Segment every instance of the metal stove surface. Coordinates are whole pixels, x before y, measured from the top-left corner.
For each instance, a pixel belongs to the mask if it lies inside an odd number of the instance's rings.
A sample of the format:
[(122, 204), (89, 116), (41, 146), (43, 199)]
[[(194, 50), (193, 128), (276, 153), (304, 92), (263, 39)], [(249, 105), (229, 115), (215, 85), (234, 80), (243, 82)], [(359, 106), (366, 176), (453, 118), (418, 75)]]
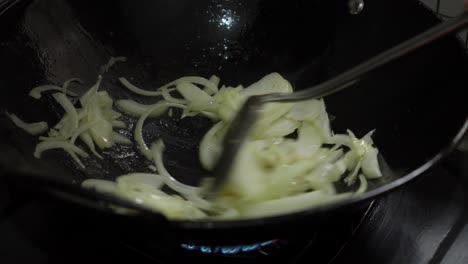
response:
[(361, 228), (338, 254), (333, 263), (347, 263), (350, 259), (357, 263), (468, 263), (468, 214), (467, 208), (468, 196), (468, 155), (457, 151), (447, 162), (424, 175), (414, 182), (398, 191), (379, 200)]

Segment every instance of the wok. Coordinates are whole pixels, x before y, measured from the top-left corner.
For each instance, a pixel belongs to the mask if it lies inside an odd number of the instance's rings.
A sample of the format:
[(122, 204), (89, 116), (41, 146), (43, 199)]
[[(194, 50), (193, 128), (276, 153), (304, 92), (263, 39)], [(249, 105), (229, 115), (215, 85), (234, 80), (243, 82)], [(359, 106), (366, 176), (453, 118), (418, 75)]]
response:
[[(224, 83), (233, 85), (250, 83), (273, 71), (279, 72), (297, 88), (309, 86), (332, 77), (367, 58), (408, 38), (439, 22), (435, 15), (416, 1), (400, 0), (388, 1), (382, 0), (368, 1), (363, 12), (358, 15), (349, 14), (346, 1), (335, 0), (245, 1), (214, 0), (192, 1), (79, 1), (40, 0), (36, 1), (17, 1), (0, 15), (0, 90), (0, 109), (16, 113), (27, 121), (44, 120), (51, 124), (56, 123), (62, 113), (49, 96), (37, 102), (26, 95), (32, 87), (47, 83), (59, 84), (70, 77), (80, 77), (89, 85), (72, 87), (81, 93), (94, 82), (101, 65), (105, 64), (110, 56), (127, 56), (128, 62), (117, 66), (105, 76), (104, 88), (116, 99), (133, 97), (143, 103), (151, 100), (133, 96), (117, 84), (116, 77), (125, 76), (142, 87), (155, 87), (184, 75), (219, 75)], [(58, 182), (75, 185), (88, 178), (112, 179), (121, 174), (146, 168), (148, 164), (135, 147), (118, 146), (103, 152), (104, 160), (89, 158), (86, 169), (79, 169), (64, 153), (51, 151), (39, 161), (32, 156), (36, 139), (19, 130), (4, 116), (0, 117), (0, 163), (2, 175), (14, 187), (45, 190), (75, 203), (67, 204), (67, 213), (75, 214), (82, 224), (87, 222), (102, 234), (122, 236), (150, 246), (153, 240), (160, 239), (180, 242), (219, 243), (245, 243), (312, 230), (345, 214), (366, 206), (375, 198), (409, 182), (443, 158), (457, 143), (467, 129), (468, 64), (464, 48), (454, 36), (440, 41), (409, 56), (382, 68), (347, 90), (325, 98), (329, 113), (335, 117), (331, 124), (335, 132), (343, 132), (349, 128), (360, 136), (375, 128), (375, 142), (381, 153), (380, 160), (384, 177), (370, 182), (370, 191), (353, 199), (292, 214), (248, 220), (218, 222), (214, 221), (169, 221), (160, 215), (124, 216), (115, 214), (98, 204), (56, 187)], [(166, 116), (146, 125), (147, 141), (162, 137), (167, 146), (165, 161), (169, 171), (183, 182), (196, 185), (203, 174), (197, 160), (197, 144), (210, 126), (210, 121), (200, 118), (186, 118), (178, 121)], [(33, 175), (45, 175), (47, 179), (36, 180)], [(135, 120), (128, 118), (127, 122), (134, 124)]]

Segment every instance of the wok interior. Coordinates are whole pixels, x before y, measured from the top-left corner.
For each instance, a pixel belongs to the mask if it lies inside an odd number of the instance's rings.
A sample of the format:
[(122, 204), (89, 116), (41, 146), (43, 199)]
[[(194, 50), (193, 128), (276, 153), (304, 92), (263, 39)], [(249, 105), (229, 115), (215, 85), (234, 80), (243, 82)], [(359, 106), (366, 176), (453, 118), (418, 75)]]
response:
[[(68, 78), (81, 77), (87, 85), (71, 88), (82, 93), (95, 81), (100, 65), (105, 64), (110, 56), (127, 56), (128, 62), (116, 65), (104, 78), (103, 86), (114, 99), (129, 98), (149, 103), (157, 99), (136, 97), (115, 82), (118, 77), (126, 77), (143, 88), (153, 88), (184, 75), (220, 76), (224, 85), (247, 85), (271, 72), (277, 71), (290, 81), (297, 90), (329, 78), (380, 51), (405, 39), (438, 22), (429, 13), (417, 21), (411, 21), (411, 8), (419, 8), (415, 2), (401, 11), (389, 4), (379, 3), (396, 14), (407, 29), (403, 31), (379, 15), (382, 11), (369, 4), (368, 11), (357, 17), (340, 17), (338, 1), (295, 1), (290, 5), (281, 5), (282, 1), (196, 1), (148, 1), (137, 5), (128, 1), (71, 1), (43, 0), (32, 3), (21, 16), (3, 16), (0, 55), (0, 69), (1, 109), (16, 113), (28, 121), (46, 120), (51, 125), (58, 121), (62, 111), (48, 95), (41, 102), (26, 96), (32, 87), (48, 83), (60, 84)], [(335, 117), (331, 125), (334, 131), (342, 133), (348, 128), (360, 136), (376, 128), (375, 143), (381, 153), (384, 178), (370, 182), (370, 188), (375, 188), (399, 178), (419, 167), (433, 157), (451, 142), (463, 125), (467, 116), (466, 103), (467, 65), (463, 49), (455, 39), (451, 37), (379, 70), (346, 91), (326, 98), (329, 114)], [(87, 178), (111, 179), (129, 172), (146, 170), (150, 163), (140, 156), (135, 146), (117, 146), (104, 151), (104, 161), (91, 157), (85, 161), (87, 169), (80, 169), (61, 151), (49, 151), (40, 161), (32, 157), (36, 139), (20, 130), (2, 115), (0, 144), (3, 153), (0, 158), (3, 168), (21, 167), (25, 170), (39, 170), (47, 172), (57, 168), (64, 172), (49, 175), (78, 183)], [(177, 120), (166, 116), (146, 123), (144, 130), (147, 143), (161, 137), (166, 144), (165, 161), (170, 172), (180, 180), (195, 185), (204, 173), (198, 164), (197, 145), (212, 123), (204, 118), (188, 118)], [(125, 132), (130, 138), (135, 119), (127, 118), (131, 125)], [(283, 17), (280, 23), (275, 17)]]

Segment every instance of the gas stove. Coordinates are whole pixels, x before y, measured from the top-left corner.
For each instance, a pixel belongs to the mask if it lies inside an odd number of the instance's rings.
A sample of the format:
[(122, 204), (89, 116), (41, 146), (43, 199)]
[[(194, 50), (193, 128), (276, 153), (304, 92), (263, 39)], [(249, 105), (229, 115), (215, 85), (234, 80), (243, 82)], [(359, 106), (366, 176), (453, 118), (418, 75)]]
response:
[(131, 243), (103, 236), (96, 235), (96, 231), (81, 223), (83, 219), (67, 212), (65, 205), (52, 199), (41, 197), (33, 197), (10, 190), (4, 184), (0, 186), (0, 263), (35, 263), (39, 264), (54, 263), (120, 262), (143, 263), (180, 263), (198, 261), (206, 263), (394, 263), (468, 263), (467, 243), (468, 239), (468, 168), (468, 154), (458, 150), (445, 162), (429, 171), (410, 184), (375, 200), (365, 209), (313, 232), (304, 231), (304, 235), (286, 239), (277, 237), (247, 245), (231, 244), (207, 245), (195, 244), (166, 245), (167, 241), (160, 240), (157, 249), (150, 252)]
[[(148, 250), (130, 242), (100, 235), (96, 230), (83, 223), (86, 216), (71, 213), (67, 205), (57, 200), (13, 190), (0, 181), (0, 263), (29, 263), (34, 264), (116, 262), (141, 263), (181, 263), (199, 261), (206, 263), (327, 263), (335, 264), (348, 263), (468, 263), (468, 210), (468, 152), (456, 151), (443, 163), (432, 169), (409, 184), (391, 193), (374, 200), (368, 207), (340, 219), (334, 219), (333, 223), (309, 230), (305, 230), (300, 236), (290, 237), (275, 237), (249, 244), (227, 243), (208, 245), (201, 243), (170, 244), (162, 238), (154, 237), (155, 248)], [(0, 0), (0, 4), (15, 1)], [(424, 2), (436, 2), (440, 7), (440, 1), (428, 1)]]

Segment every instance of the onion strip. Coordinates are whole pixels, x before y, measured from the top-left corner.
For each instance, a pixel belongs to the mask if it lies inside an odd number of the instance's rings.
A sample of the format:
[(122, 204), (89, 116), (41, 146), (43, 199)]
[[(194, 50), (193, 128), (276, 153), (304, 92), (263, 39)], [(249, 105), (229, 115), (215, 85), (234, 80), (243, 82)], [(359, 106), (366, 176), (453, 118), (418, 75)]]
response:
[(361, 157), (355, 166), (355, 168), (351, 172), (344, 180), (348, 185), (349, 186), (355, 183), (356, 179), (357, 179), (358, 173), (361, 167), (362, 159)]
[(368, 183), (366, 178), (363, 174), (359, 174), (358, 179), (359, 177), (360, 184), (359, 188), (356, 190), (355, 194), (358, 195), (364, 193), (367, 189), (368, 187)]
[(99, 75), (95, 84), (87, 91), (80, 97), (80, 101), (83, 107), (87, 107), (86, 106), (90, 97), (94, 95), (98, 92), (102, 80), (102, 76), (100, 75)]
[[(71, 83), (76, 82), (80, 84), (83, 84), (83, 81), (81, 79), (77, 78), (72, 78), (67, 80), (63, 83), (62, 88), (62, 92), (65, 94), (67, 94), (68, 90), (67, 92), (68, 87)], [(73, 92), (68, 92), (71, 93)]]
[(48, 124), (44, 121), (32, 123), (27, 123), (22, 120), (14, 114), (10, 114), (6, 111), (6, 115), (11, 119), (14, 124), (28, 133), (32, 135), (38, 135), (43, 133), (47, 131), (48, 129)]
[(104, 159), (103, 158), (96, 150), (94, 143), (90, 134), (87, 130), (79, 135), (80, 138), (86, 145), (94, 155), (100, 159)]
[(185, 76), (168, 83), (160, 87), (159, 89), (168, 88), (176, 85), (181, 82), (187, 82), (200, 85), (204, 87), (212, 93), (214, 93), (218, 92), (218, 88), (216, 84), (213, 82), (205, 78), (197, 76)]
[[(262, 217), (293, 212), (351, 197), (366, 192), (369, 179), (381, 176), (377, 158), (377, 149), (372, 146), (372, 131), (359, 140), (350, 130), (347, 135), (333, 135), (323, 100), (311, 100), (300, 103), (270, 103), (261, 109), (259, 118), (240, 154), (228, 181), (214, 202), (206, 200), (202, 196), (212, 179), (207, 179), (197, 186), (188, 185), (179, 181), (170, 174), (164, 163), (164, 143), (160, 138), (150, 145), (143, 136), (143, 129), (147, 118), (163, 116), (167, 111), (171, 117), (173, 108), (183, 109), (181, 117), (206, 116), (216, 123), (205, 135), (199, 147), (199, 157), (203, 167), (210, 169), (215, 165), (222, 148), (224, 133), (231, 120), (248, 96), (266, 94), (274, 92), (292, 93), (292, 85), (277, 73), (271, 73), (245, 89), (241, 85), (236, 88), (223, 86), (219, 90), (220, 80), (215, 74), (208, 79), (195, 76), (186, 76), (170, 82), (154, 90), (141, 89), (123, 77), (117, 78), (121, 85), (133, 93), (144, 96), (159, 96), (163, 99), (153, 104), (145, 105), (133, 100), (118, 100), (114, 102), (107, 92), (98, 90), (103, 76), (98, 76), (96, 83), (79, 98), (82, 108), (77, 110), (65, 95), (67, 86), (74, 81), (80, 82), (76, 78), (65, 81), (62, 87), (64, 93), (53, 95), (65, 111), (63, 118), (49, 133), (50, 138), (36, 146), (35, 157), (40, 158), (43, 151), (60, 147), (69, 154), (80, 167), (85, 167), (80, 158), (89, 155), (74, 144), (80, 138), (96, 156), (102, 158), (96, 151), (95, 144), (105, 149), (116, 143), (131, 145), (133, 141), (112, 129), (127, 127), (126, 122), (118, 120), (123, 112), (137, 118), (133, 133), (133, 137), (142, 156), (154, 163), (145, 170), (156, 170), (159, 174), (143, 173), (132, 173), (117, 177), (115, 181), (91, 180), (82, 182), (83, 188), (92, 188), (117, 195), (161, 212), (170, 219), (197, 219), (201, 218), (222, 219)], [(338, 193), (334, 185), (340, 180), (349, 185), (354, 184), (359, 178), (359, 185), (354, 192)], [(112, 58), (101, 69), (101, 74), (107, 72), (112, 65), (122, 58)], [(166, 186), (178, 194), (170, 194), (161, 189)], [(298, 129), (298, 138), (289, 137)], [(114, 104), (121, 112), (116, 112), (113, 108)]]
[(160, 108), (164, 108), (167, 109), (165, 105), (157, 103), (148, 109), (138, 120), (135, 127), (134, 136), (135, 141), (137, 142), (140, 148), (141, 153), (149, 160), (152, 160), (153, 156), (153, 154), (144, 141), (142, 129), (145, 121), (150, 114), (154, 111), (160, 111)]
[(132, 145), (133, 142), (131, 140), (124, 136), (116, 132), (113, 132), (114, 142), (126, 145)]
[(150, 186), (154, 188), (159, 189), (165, 184), (165, 180), (163, 176), (157, 174), (151, 173), (147, 173), (133, 172), (135, 173), (131, 173), (119, 176), (116, 181), (117, 181), (117, 184), (124, 184), (132, 182), (142, 183)]
[(162, 96), (167, 102), (174, 103), (183, 104), (187, 104), (187, 101), (182, 99), (178, 99), (171, 96), (169, 89), (165, 87), (163, 87), (162, 89), (161, 87), (161, 92)]
[(71, 143), (67, 141), (44, 141), (46, 142), (41, 142), (38, 144), (36, 146), (34, 154), (34, 157), (39, 158), (41, 157), (42, 152), (52, 149), (56, 149), (60, 148), (65, 150), (69, 150), (75, 153), (84, 158), (88, 157), (88, 154), (80, 148)]
[(117, 120), (113, 120), (111, 123), (113, 127), (120, 128), (124, 129), (128, 127), (127, 126), (125, 122), (123, 121)]
[(161, 95), (161, 91), (151, 91), (142, 89), (136, 86), (129, 82), (126, 78), (122, 77), (118, 78), (118, 79), (121, 84), (129, 90), (137, 94), (145, 96), (159, 96)]
[(70, 143), (74, 144), (77, 138), (83, 133), (87, 131), (99, 122), (95, 121), (92, 121), (94, 122), (89, 122), (80, 126), (73, 134), (70, 139)]
[(113, 181), (104, 180), (98, 179), (88, 179), (84, 181), (81, 184), (82, 187), (88, 189), (93, 189), (97, 191), (108, 193), (110, 193), (114, 192), (116, 187), (116, 183)]
[[(41, 99), (42, 95), (43, 92), (50, 91), (56, 91), (63, 92), (64, 90), (63, 88), (55, 85), (41, 85), (43, 86), (39, 86), (32, 89), (29, 93), (30, 96), (36, 99)], [(65, 90), (67, 94), (68, 95), (73, 96), (77, 96), (77, 94), (70, 91), (67, 91)]]
[(175, 191), (185, 196), (192, 196), (200, 192), (200, 188), (184, 184), (178, 181), (170, 175), (170, 174), (166, 169), (163, 163), (164, 144), (162, 140), (158, 140), (157, 143), (152, 145), (151, 150), (155, 164), (156, 167), (161, 176), (164, 178), (166, 185)]
[(68, 153), (72, 158), (81, 168), (85, 168), (85, 166), (76, 154), (76, 153), (71, 150), (67, 148), (64, 148), (64, 151)]
[(125, 87), (131, 91), (137, 94), (145, 96), (159, 96), (164, 94), (163, 90), (168, 88), (168, 91), (173, 91), (173, 88), (169, 89), (170, 87), (175, 86), (181, 82), (188, 82), (206, 87), (203, 90), (209, 94), (213, 94), (218, 92), (218, 88), (219, 78), (213, 75), (209, 80), (201, 77), (195, 76), (188, 76), (177, 79), (162, 86), (155, 91), (151, 91), (142, 89), (130, 83), (126, 78), (122, 77), (118, 78), (119, 82)]
[(119, 109), (128, 114), (135, 117), (139, 117), (152, 108), (156, 105), (160, 105), (160, 109), (156, 111), (156, 109), (149, 114), (148, 117), (158, 117), (162, 115), (166, 111), (168, 107), (186, 108), (183, 104), (172, 103), (161, 101), (155, 104), (149, 105), (144, 105), (132, 100), (117, 100), (115, 104)]
[[(68, 118), (68, 122), (70, 123), (71, 127), (73, 130), (78, 128), (78, 123), (79, 121), (77, 111), (76, 109), (70, 101), (65, 95), (60, 93), (57, 93), (53, 95), (54, 99), (61, 105), (67, 114)], [(71, 131), (65, 131), (66, 135), (72, 134), (71, 133)]]

